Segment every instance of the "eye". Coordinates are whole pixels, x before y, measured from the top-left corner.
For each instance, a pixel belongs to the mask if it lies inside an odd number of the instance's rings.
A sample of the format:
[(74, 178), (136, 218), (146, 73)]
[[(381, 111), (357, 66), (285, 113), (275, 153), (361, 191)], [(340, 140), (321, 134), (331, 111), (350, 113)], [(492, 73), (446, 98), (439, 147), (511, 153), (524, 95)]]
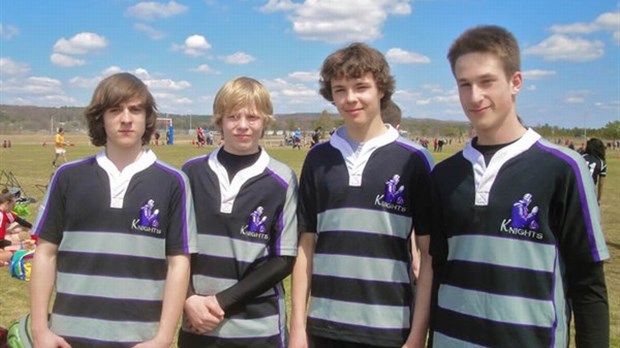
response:
[(259, 120), (260, 118), (260, 116), (256, 115), (248, 115), (247, 118), (250, 122), (255, 122)]

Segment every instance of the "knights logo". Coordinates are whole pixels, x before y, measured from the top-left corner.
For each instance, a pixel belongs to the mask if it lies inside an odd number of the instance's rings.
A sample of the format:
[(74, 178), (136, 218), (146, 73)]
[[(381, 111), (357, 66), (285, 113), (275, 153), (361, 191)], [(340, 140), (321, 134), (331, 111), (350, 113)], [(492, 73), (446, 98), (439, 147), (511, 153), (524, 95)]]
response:
[(159, 209), (155, 209), (155, 202), (153, 199), (149, 199), (140, 209), (139, 218), (132, 221), (132, 229), (147, 232), (159, 234), (161, 233), (159, 220)]
[(241, 234), (249, 237), (263, 239), (268, 239), (269, 237), (266, 230), (265, 223), (268, 217), (263, 215), (264, 209), (262, 206), (258, 206), (250, 215), (248, 223), (241, 228)]
[(385, 182), (385, 186), (384, 193), (377, 195), (375, 201), (375, 205), (400, 212), (405, 212), (406, 208), (404, 205), (404, 198), (403, 196), (405, 188), (404, 185), (400, 185), (400, 175), (395, 174)]

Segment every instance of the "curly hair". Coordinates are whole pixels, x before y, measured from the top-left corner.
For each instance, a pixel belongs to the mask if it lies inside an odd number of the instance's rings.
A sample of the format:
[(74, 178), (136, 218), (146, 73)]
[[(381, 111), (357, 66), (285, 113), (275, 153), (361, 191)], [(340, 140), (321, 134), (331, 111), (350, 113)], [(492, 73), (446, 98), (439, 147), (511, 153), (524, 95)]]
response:
[(145, 127), (145, 131), (142, 137), (142, 145), (148, 144), (153, 133), (156, 127), (157, 109), (154, 98), (143, 81), (131, 74), (126, 72), (112, 75), (102, 80), (96, 88), (93, 94), (92, 99), (85, 111), (85, 117), (87, 121), (89, 136), (93, 145), (98, 146), (104, 146), (107, 142), (107, 138), (104, 125), (103, 114), (110, 108), (135, 98), (141, 100), (141, 105), (144, 109), (146, 114)]
[(356, 42), (333, 53), (326, 58), (320, 70), (320, 93), (328, 102), (333, 102), (331, 83), (333, 79), (346, 78), (359, 78), (369, 72), (373, 74), (378, 90), (384, 93), (381, 103), (382, 108), (388, 99), (390, 100), (395, 88), (395, 79), (390, 73), (390, 68), (383, 54), (377, 50), (363, 43)]

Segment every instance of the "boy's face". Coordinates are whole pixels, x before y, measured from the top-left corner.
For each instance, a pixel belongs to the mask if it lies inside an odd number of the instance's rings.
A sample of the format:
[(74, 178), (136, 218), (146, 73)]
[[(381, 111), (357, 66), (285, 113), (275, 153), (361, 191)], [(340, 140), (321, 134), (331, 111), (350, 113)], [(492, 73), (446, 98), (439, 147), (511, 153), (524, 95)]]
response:
[(385, 93), (378, 90), (373, 74), (369, 72), (358, 78), (349, 78), (345, 77), (332, 79), (331, 86), (333, 101), (343, 119), (346, 127), (356, 127), (365, 126), (371, 123), (376, 117), (380, 118), (380, 102)]
[(134, 98), (112, 107), (108, 108), (104, 113), (103, 118), (107, 141), (106, 146), (108, 147), (129, 148), (142, 146), (142, 136), (144, 135), (146, 126), (146, 111), (142, 105), (141, 100)]
[(517, 116), (515, 106), (515, 98), (522, 85), (522, 77), (521, 72), (515, 72), (510, 78), (506, 77), (502, 61), (496, 55), (489, 53), (468, 53), (458, 58), (455, 64), (454, 73), (458, 88), (461, 105), (470, 122), (477, 132), (493, 132), (500, 129), (507, 119)]
[(222, 119), (221, 124), (224, 141), (224, 150), (232, 154), (239, 155), (248, 155), (258, 152), (259, 146), (259, 141), (263, 133), (264, 125), (264, 118), (252, 107), (243, 107), (226, 114)]

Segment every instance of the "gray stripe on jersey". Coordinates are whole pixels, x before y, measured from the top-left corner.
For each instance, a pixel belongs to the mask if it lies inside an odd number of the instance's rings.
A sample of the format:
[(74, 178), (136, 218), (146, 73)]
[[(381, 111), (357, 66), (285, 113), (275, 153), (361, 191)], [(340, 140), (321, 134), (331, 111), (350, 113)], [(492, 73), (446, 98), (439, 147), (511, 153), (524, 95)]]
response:
[(409, 329), (409, 323), (411, 318), (409, 308), (398, 306), (372, 305), (333, 300), (322, 298), (312, 297), (309, 312), (309, 317), (334, 322), (344, 323), (350, 325), (370, 326), (374, 328), (393, 329)]
[(433, 335), (433, 343), (436, 347), (453, 348), (485, 348), (482, 346), (450, 337), (439, 332), (435, 331)]
[[(438, 297), (438, 303), (439, 307), (474, 317), (481, 318), (498, 322), (522, 325), (530, 325), (549, 328), (553, 326), (556, 317), (553, 302), (506, 295), (499, 295), (454, 287), (449, 285), (444, 284), (440, 286)], [(493, 310), (480, 310), (489, 308)]]
[(134, 299), (152, 301), (160, 301), (163, 297), (164, 281), (160, 281), (141, 279), (123, 278), (89, 275), (83, 275), (59, 272), (57, 276), (57, 292), (62, 293), (75, 295), (100, 297), (120, 299)]
[(401, 283), (410, 284), (410, 279), (406, 263), (392, 260), (385, 260), (374, 258), (339, 255), (314, 254), (313, 265), (313, 274), (339, 277), (343, 278), (358, 279), (373, 281), (380, 281), (394, 283)]
[(231, 254), (236, 261), (251, 263), (260, 258), (266, 256), (268, 251), (265, 244), (250, 242), (217, 235), (210, 235), (198, 234), (198, 240), (199, 250), (200, 254), (226, 258), (231, 258)]
[(317, 228), (319, 233), (323, 231), (351, 231), (365, 233), (371, 233), (399, 237), (404, 239), (408, 238), (412, 228), (412, 219), (409, 217), (393, 214), (386, 212), (375, 210), (348, 208), (328, 210), (322, 213), (318, 214)]
[(559, 157), (564, 159), (571, 167), (577, 177), (578, 186), (580, 195), (580, 200), (585, 207), (583, 209), (584, 218), (590, 243), (590, 249), (595, 261), (602, 261), (609, 258), (609, 253), (601, 226), (600, 209), (598, 202), (594, 185), (590, 173), (584, 160), (577, 152), (571, 150), (557, 145), (545, 140), (539, 140), (539, 146), (547, 151), (552, 153)]
[[(240, 281), (237, 279), (217, 278), (199, 274), (195, 274), (193, 277), (193, 284), (198, 294), (203, 295), (214, 295), (224, 290), (229, 288)], [(257, 298), (276, 295), (274, 288), (271, 288), (264, 293), (256, 297)]]
[(267, 168), (273, 173), (272, 177), (279, 181), (286, 189), (286, 195), (284, 204), (284, 208), (281, 214), (278, 218), (278, 228), (281, 232), (280, 237), (276, 244), (275, 255), (297, 256), (297, 250), (298, 231), (297, 214), (298, 185), (296, 176), (292, 169), (284, 164), (270, 157), (270, 161)]
[(82, 337), (110, 342), (140, 342), (155, 337), (159, 324), (159, 320), (150, 323), (123, 321), (113, 321), (103, 320), (81, 317), (75, 317), (56, 314), (51, 314), (50, 327), (53, 332), (61, 336)]
[[(477, 235), (452, 236), (448, 240), (449, 251), (448, 260), (459, 260), (471, 262), (481, 263), (553, 273), (555, 266), (556, 250), (555, 245), (544, 244), (523, 240)], [(516, 249), (514, 243), (520, 243)], [(479, 251), (484, 249), (484, 253)]]
[(267, 337), (279, 335), (282, 330), (281, 322), (279, 314), (267, 317), (251, 319), (224, 319), (216, 329), (204, 335), (224, 338), (248, 338)]
[(68, 251), (92, 253), (106, 253), (120, 255), (127, 255), (139, 257), (165, 258), (165, 249), (164, 240), (143, 235), (107, 232), (93, 232), (73, 231), (64, 233), (59, 249), (64, 251)]

